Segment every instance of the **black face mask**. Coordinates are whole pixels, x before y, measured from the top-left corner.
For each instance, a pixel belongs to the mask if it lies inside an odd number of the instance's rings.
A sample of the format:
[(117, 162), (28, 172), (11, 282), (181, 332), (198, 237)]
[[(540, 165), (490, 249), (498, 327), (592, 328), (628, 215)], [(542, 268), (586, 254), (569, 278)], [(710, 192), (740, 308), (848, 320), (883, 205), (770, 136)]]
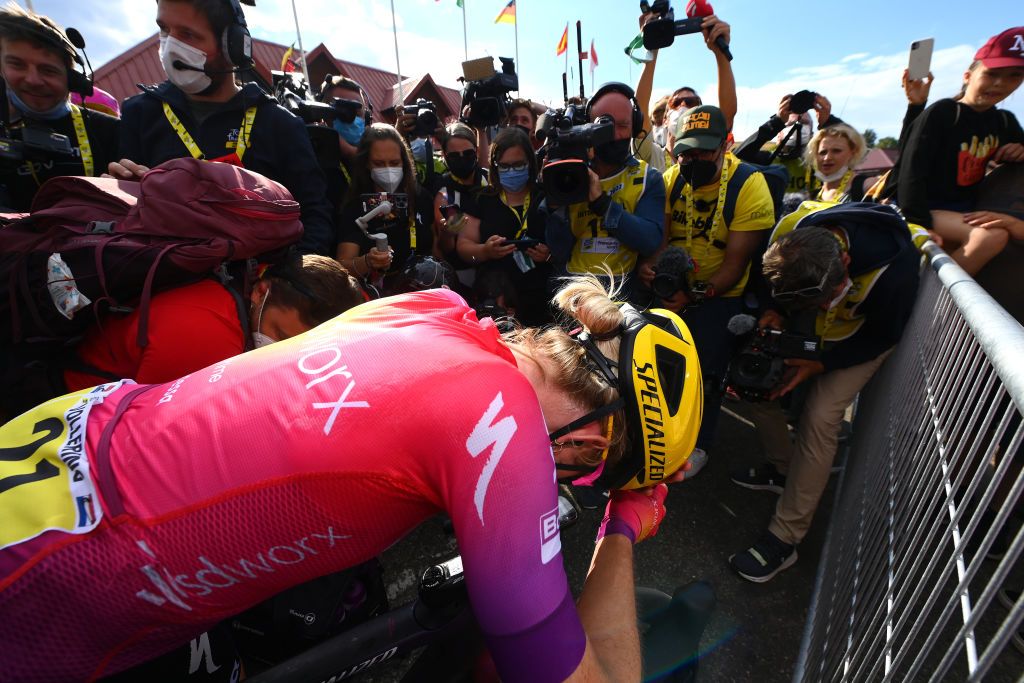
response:
[(602, 162), (608, 165), (618, 167), (625, 164), (630, 152), (630, 139), (621, 139), (601, 144), (594, 147), (596, 157)]
[(445, 156), (445, 161), (450, 172), (456, 177), (460, 179), (469, 179), (474, 175), (478, 162), (478, 158), (474, 155), (468, 158), (461, 155), (450, 154)]
[(680, 170), (680, 177), (693, 188), (697, 188), (706, 185), (712, 181), (718, 171), (718, 167), (715, 161), (701, 159), (685, 160), (679, 164)]

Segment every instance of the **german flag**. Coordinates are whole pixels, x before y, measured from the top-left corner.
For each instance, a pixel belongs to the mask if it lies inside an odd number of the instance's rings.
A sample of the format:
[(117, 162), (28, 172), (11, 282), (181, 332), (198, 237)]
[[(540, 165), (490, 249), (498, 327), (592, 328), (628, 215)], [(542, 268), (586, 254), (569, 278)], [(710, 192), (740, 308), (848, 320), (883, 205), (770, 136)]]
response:
[(559, 41), (557, 48), (556, 56), (560, 56), (567, 51), (568, 41), (568, 22)]
[(494, 23), (507, 23), (516, 24), (516, 9), (515, 0), (510, 0), (496, 18)]

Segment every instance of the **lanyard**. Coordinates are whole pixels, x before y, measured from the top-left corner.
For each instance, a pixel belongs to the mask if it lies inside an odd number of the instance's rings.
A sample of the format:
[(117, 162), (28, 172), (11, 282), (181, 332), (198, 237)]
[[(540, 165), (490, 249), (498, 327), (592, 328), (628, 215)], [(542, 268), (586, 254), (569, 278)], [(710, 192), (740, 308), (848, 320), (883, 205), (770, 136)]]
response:
[(503, 189), (500, 196), (502, 201), (515, 215), (520, 227), (516, 234), (515, 239), (521, 239), (525, 234), (527, 230), (528, 213), (531, 199), (530, 193), (526, 194), (521, 217), (516, 210), (508, 204), (505, 191)]
[[(714, 234), (724, 210), (725, 197), (727, 189), (730, 160), (728, 154), (724, 160), (721, 174), (717, 204), (710, 228), (707, 232), (707, 240), (709, 244), (713, 241)], [(691, 254), (692, 240), (694, 225), (694, 198), (695, 188), (690, 187), (689, 192), (684, 191), (686, 202), (686, 251)]]
[(410, 213), (409, 220), (409, 232), (410, 250), (415, 251), (417, 247), (417, 237), (415, 221), (415, 217)]
[[(853, 174), (853, 170), (849, 169), (843, 176), (836, 194), (835, 197), (841, 197), (850, 190), (847, 186), (851, 181)], [(822, 202), (822, 197), (825, 190), (825, 185), (823, 183), (817, 194), (816, 199)]]
[[(196, 159), (205, 159), (205, 155), (173, 111), (168, 102), (163, 102), (163, 110), (168, 121), (192, 157)], [(246, 110), (235, 147), (235, 154), (240, 162), (247, 149), (252, 126), (256, 115), (256, 107), (252, 106)]]
[(85, 176), (93, 176), (95, 170), (93, 157), (82, 114), (80, 108), (74, 104), (70, 104), (71, 114), (79, 148)]

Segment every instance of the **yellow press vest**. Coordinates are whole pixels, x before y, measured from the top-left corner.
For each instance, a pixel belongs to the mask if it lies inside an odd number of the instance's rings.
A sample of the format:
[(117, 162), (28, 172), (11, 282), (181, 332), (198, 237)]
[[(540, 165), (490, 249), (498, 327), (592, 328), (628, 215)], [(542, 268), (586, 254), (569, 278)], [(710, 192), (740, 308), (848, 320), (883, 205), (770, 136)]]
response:
[[(603, 218), (590, 210), (588, 203), (584, 202), (568, 206), (570, 228), (576, 239), (567, 267), (568, 272), (575, 274), (593, 273), (600, 275), (605, 273), (601, 266), (606, 265), (616, 275), (628, 274), (635, 268), (638, 256), (635, 251), (623, 245), (604, 229)], [(642, 160), (635, 164), (628, 164), (621, 172), (600, 181), (602, 188), (610, 197), (613, 202), (622, 205), (626, 213), (633, 213), (644, 191), (648, 164)]]

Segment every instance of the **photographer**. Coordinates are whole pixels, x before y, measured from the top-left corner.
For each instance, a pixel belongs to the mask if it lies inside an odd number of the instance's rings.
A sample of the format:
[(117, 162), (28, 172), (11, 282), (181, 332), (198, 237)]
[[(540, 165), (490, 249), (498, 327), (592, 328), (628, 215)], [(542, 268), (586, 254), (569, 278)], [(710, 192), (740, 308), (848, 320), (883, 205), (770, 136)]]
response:
[[(713, 444), (722, 395), (720, 388), (728, 365), (733, 336), (726, 327), (731, 317), (743, 311), (742, 295), (748, 279), (751, 260), (775, 223), (772, 198), (763, 175), (727, 152), (728, 128), (724, 114), (715, 106), (703, 105), (687, 111), (679, 121), (673, 152), (678, 162), (665, 173), (664, 182), (668, 195), (665, 219), (668, 229), (668, 244), (682, 245), (696, 266), (696, 272), (678, 274), (675, 292), (660, 291), (664, 308), (679, 312), (693, 333), (706, 381), (704, 415), (695, 453), (695, 468), (706, 461), (708, 448)], [(654, 281), (656, 265), (649, 258), (640, 268), (641, 280), (650, 287)]]
[[(805, 162), (806, 148), (811, 139), (813, 130), (808, 112), (813, 109), (817, 120), (819, 130), (842, 123), (841, 119), (831, 114), (831, 102), (821, 94), (804, 91), (795, 95), (789, 93), (780, 100), (778, 111), (752, 135), (734, 148), (733, 152), (740, 160), (763, 165), (774, 163), (784, 166), (790, 175), (786, 194), (799, 194), (801, 200), (807, 199), (820, 189), (821, 184), (812, 176), (812, 167)], [(761, 148), (776, 136), (776, 152)]]
[(906, 223), (893, 207), (855, 202), (819, 210), (808, 206), (782, 220), (763, 259), (764, 273), (771, 286), (774, 302), (760, 319), (760, 326), (784, 329), (790, 319), (805, 311), (816, 313), (816, 333), (822, 340), (824, 349), (819, 360), (791, 358), (785, 361), (789, 369), (771, 397), (784, 396), (806, 381), (810, 383), (788, 469), (781, 473), (771, 464), (752, 470), (741, 484), (753, 488), (785, 484), (766, 534), (749, 549), (729, 557), (730, 564), (744, 579), (764, 583), (797, 560), (796, 547), (807, 533), (830, 473), (845, 410), (899, 342), (917, 296), (919, 257)]
[[(674, 142), (671, 138), (680, 115), (687, 110), (703, 103), (693, 88), (684, 87), (676, 90), (670, 96), (664, 116), (666, 125), (664, 140), (659, 142), (652, 133), (634, 139), (636, 155), (661, 172), (673, 163), (671, 150)], [(727, 45), (730, 41), (730, 25), (713, 14), (702, 18), (701, 32), (707, 47), (715, 57), (717, 66), (719, 106), (726, 120), (727, 129), (731, 131), (737, 108), (737, 100), (735, 79), (730, 60), (716, 43), (720, 38)], [(655, 127), (648, 113), (659, 50), (651, 50), (651, 60), (645, 63), (638, 81), (636, 91), (637, 104), (643, 114), (643, 131), (654, 131)], [(659, 17), (653, 12), (644, 12), (639, 19), (641, 31), (648, 22)]]
[(538, 116), (546, 111), (546, 108), (527, 99), (514, 99), (508, 104), (507, 116), (503, 126), (517, 126), (526, 132), (535, 151), (540, 149), (541, 143), (536, 137), (536, 128)]
[[(432, 198), (417, 182), (411, 153), (404, 140), (392, 125), (377, 123), (366, 129), (359, 143), (353, 166), (351, 187), (338, 221), (339, 234), (336, 255), (339, 262), (355, 276), (369, 280), (386, 275), (384, 285), (386, 294), (411, 258), (416, 255), (439, 255), (434, 253)], [(372, 207), (368, 203), (384, 194), (393, 200), (394, 208), (391, 213), (373, 221), (371, 231), (387, 235), (389, 251), (379, 250), (357, 223), (357, 219), (367, 214)]]
[(458, 270), (470, 268), (471, 264), (462, 260), (456, 251), (457, 237), (464, 226), (466, 213), (474, 213), (471, 208), (479, 191), (488, 186), (488, 171), (481, 168), (477, 145), (477, 132), (461, 122), (447, 125), (441, 139), (442, 151), (447, 171), (440, 176), (438, 192), (434, 195), (434, 236), (441, 254)]
[(458, 237), (457, 249), (462, 260), (474, 264), (477, 270), (477, 281), (487, 281), (500, 275), (499, 281), (508, 283), (515, 292), (518, 301), (517, 318), (526, 326), (537, 326), (550, 322), (550, 313), (545, 304), (548, 299), (547, 284), (551, 269), (548, 263), (551, 253), (545, 242), (545, 213), (540, 210), (541, 193), (536, 183), (537, 161), (528, 137), (520, 128), (514, 126), (502, 130), (497, 134), (490, 150), (492, 185), (480, 191), (473, 206), (466, 209), (466, 224)]
[(366, 128), (372, 121), (372, 109), (360, 85), (347, 77), (336, 75), (327, 75), (320, 89), (320, 101), (330, 105), (339, 99), (344, 105), (346, 116), (337, 115), (331, 125), (338, 134), (338, 145), (341, 158), (341, 163), (337, 169), (325, 170), (328, 187), (328, 193), (331, 197), (335, 212), (339, 210), (351, 183), (351, 170), (357, 146)]
[[(251, 68), (251, 57), (245, 56), (240, 35), (247, 33), (238, 0), (211, 3), (198, 0), (157, 0), (157, 23), (161, 31), (160, 48), (161, 62), (169, 80), (154, 87), (143, 87), (143, 93), (125, 101), (123, 106), (119, 161), (109, 165), (109, 173), (116, 178), (131, 180), (166, 160), (188, 156), (235, 164), (264, 175), (285, 185), (300, 204), (304, 234), (298, 245), (303, 252), (329, 254), (334, 233), (324, 179), (302, 121), (278, 105), (253, 82), (239, 87), (233, 74), (237, 70)], [(222, 46), (227, 43), (234, 54), (225, 54)]]
[(588, 181), (587, 202), (560, 208), (543, 203), (549, 213), (546, 238), (557, 274), (604, 274), (607, 267), (613, 275), (624, 279), (624, 292), (629, 294), (639, 257), (652, 254), (660, 247), (664, 233), (664, 187), (660, 173), (630, 153), (630, 142), (639, 132), (643, 116), (636, 105), (632, 88), (624, 83), (611, 82), (598, 88), (587, 105), (587, 118), (591, 123), (604, 116), (614, 124), (614, 139), (595, 146), (587, 175)]
[[(10, 138), (15, 145), (22, 146), (24, 158), (15, 161), (5, 158), (0, 166), (0, 208), (10, 211), (28, 211), (39, 186), (49, 178), (67, 175), (98, 176), (116, 156), (119, 124), (116, 118), (69, 102), (71, 87), (88, 92), (91, 82), (74, 67), (81, 60), (74, 47), (60, 28), (49, 18), (23, 10), (12, 4), (0, 10), (0, 71), (5, 87), (0, 106), (0, 138)], [(29, 141), (37, 137), (45, 139), (47, 148), (41, 148)], [(63, 149), (53, 149), (53, 135), (58, 135)]]

